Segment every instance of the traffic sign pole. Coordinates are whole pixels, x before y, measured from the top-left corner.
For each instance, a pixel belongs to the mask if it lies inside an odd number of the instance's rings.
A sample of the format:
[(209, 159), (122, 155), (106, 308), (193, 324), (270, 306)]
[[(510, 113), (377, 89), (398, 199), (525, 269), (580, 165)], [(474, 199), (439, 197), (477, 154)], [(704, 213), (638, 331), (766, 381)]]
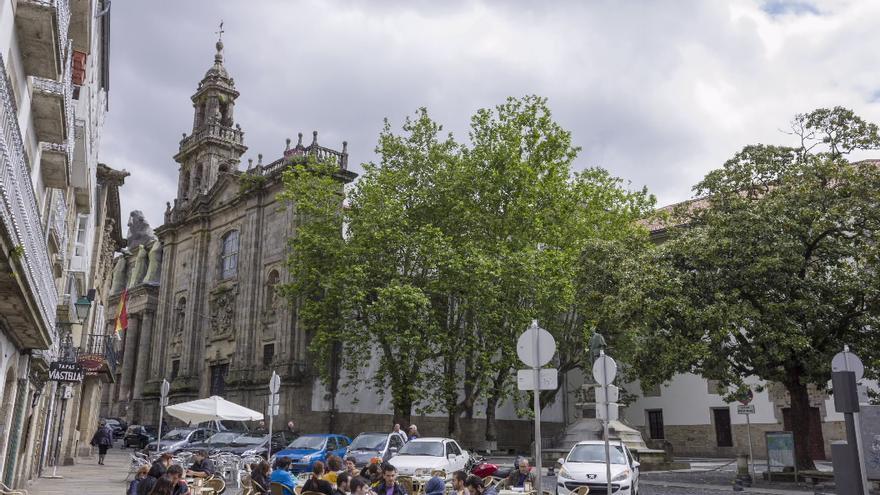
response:
[(269, 398), (269, 403), (267, 412), (269, 416), (269, 424), (267, 448), (267, 459), (272, 457), (272, 434), (274, 417), (278, 411), (279, 404), (280, 376), (273, 370), (269, 385), (269, 389), (270, 393)]
[(165, 379), (163, 379), (160, 389), (160, 413), (157, 438), (157, 450), (156, 448), (157, 455), (161, 453), (161, 448), (162, 428), (164, 408), (168, 405), (168, 395), (170, 388), (169, 382)]
[[(535, 490), (538, 495), (543, 494), (542, 489), (542, 464), (541, 449), (542, 445), (541, 428), (540, 386), (540, 343), (539, 332), (534, 332), (534, 351), (535, 361), (534, 372), (535, 376), (534, 399), (535, 423), (535, 460), (537, 473)], [(532, 327), (537, 327), (537, 321), (533, 321)]]
[[(603, 375), (604, 383), (602, 383), (603, 388), (605, 388), (605, 401), (606, 417), (604, 423), (604, 436), (606, 465), (606, 471), (607, 493), (613, 493), (611, 480), (610, 457), (609, 426), (611, 417), (610, 410), (610, 404), (608, 401), (608, 387), (610, 380), (608, 380), (608, 367), (607, 369), (608, 360), (603, 358)], [(604, 350), (600, 350), (600, 355), (604, 358)]]

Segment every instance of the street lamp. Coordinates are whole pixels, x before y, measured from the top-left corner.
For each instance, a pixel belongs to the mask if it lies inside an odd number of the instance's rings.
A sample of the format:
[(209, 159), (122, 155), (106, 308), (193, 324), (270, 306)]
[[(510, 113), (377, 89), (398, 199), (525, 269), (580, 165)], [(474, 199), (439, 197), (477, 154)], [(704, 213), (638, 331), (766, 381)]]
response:
[(91, 301), (85, 296), (81, 296), (74, 304), (76, 312), (77, 318), (79, 321), (83, 321), (88, 317), (89, 311), (91, 307)]

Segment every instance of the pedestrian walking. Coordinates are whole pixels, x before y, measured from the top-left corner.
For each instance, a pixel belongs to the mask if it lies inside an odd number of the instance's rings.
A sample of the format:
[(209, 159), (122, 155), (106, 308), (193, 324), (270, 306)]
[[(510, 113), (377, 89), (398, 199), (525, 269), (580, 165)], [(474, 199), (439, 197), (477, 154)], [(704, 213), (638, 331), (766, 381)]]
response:
[(98, 465), (104, 465), (104, 459), (108, 449), (112, 446), (113, 438), (112, 430), (108, 427), (105, 420), (101, 420), (99, 427), (94, 434), (90, 443), (93, 446), (97, 446), (99, 455), (98, 456)]

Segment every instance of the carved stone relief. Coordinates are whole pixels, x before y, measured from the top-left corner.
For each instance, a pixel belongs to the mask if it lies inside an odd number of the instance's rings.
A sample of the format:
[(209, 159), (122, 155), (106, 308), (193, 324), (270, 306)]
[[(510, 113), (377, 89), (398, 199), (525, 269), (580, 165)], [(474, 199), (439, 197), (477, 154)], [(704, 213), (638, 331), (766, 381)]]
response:
[(238, 289), (237, 285), (225, 285), (218, 287), (211, 291), (210, 299), (211, 317), (211, 331), (209, 338), (213, 340), (234, 337), (234, 325), (236, 301), (238, 293)]

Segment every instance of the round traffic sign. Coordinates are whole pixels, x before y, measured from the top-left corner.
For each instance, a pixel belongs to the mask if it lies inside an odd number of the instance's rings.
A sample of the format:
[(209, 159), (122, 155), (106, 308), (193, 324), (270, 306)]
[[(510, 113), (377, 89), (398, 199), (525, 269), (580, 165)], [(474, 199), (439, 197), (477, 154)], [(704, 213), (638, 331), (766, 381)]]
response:
[(751, 389), (747, 389), (744, 393), (740, 394), (740, 395), (737, 400), (742, 404), (744, 405), (748, 405), (754, 398), (754, 394), (752, 390)]
[(280, 386), (280, 376), (273, 371), (270, 381), (269, 388), (271, 393), (274, 394), (278, 393)]
[(518, 338), (517, 345), (517, 354), (519, 358), (526, 366), (534, 368), (541, 367), (550, 362), (556, 351), (556, 345), (555, 340), (551, 334), (538, 326), (537, 320), (533, 320), (531, 326)]
[(617, 372), (617, 365), (614, 359), (609, 356), (602, 354), (593, 364), (593, 369), (592, 367), (593, 376), (597, 384), (604, 386), (611, 384), (615, 379)]
[(170, 383), (165, 379), (163, 379), (160, 389), (160, 394), (161, 398), (165, 398), (167, 397), (170, 390)]
[(842, 371), (852, 371), (855, 375), (855, 379), (857, 382), (864, 377), (864, 366), (860, 358), (853, 353), (845, 349), (845, 350), (836, 354), (832, 360), (831, 368), (833, 372)]

